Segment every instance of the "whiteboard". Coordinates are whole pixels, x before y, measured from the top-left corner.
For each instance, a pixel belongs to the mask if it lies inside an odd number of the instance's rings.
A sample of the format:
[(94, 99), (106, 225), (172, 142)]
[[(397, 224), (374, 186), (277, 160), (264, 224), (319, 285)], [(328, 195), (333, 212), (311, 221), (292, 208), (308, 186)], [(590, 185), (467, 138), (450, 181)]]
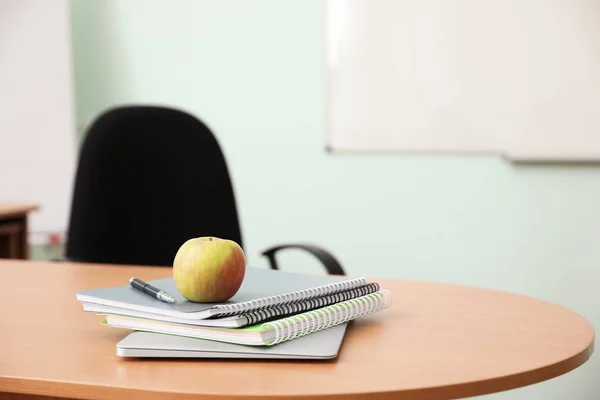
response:
[(0, 202), (31, 202), (40, 204), (40, 210), (31, 214), (29, 226), (32, 234), (63, 233), (67, 226), (75, 161), (76, 144), (74, 94), (68, 0), (0, 0)]
[(517, 159), (600, 158), (600, 5), (598, 0), (328, 0), (326, 13), (327, 141), (331, 150), (354, 152), (402, 151), (499, 153)]

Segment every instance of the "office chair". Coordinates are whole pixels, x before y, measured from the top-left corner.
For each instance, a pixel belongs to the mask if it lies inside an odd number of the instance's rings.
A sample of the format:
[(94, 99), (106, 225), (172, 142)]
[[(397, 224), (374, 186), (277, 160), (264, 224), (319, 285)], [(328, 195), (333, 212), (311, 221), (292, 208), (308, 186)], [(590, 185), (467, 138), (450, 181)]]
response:
[[(216, 138), (205, 124), (190, 114), (172, 108), (148, 106), (126, 106), (110, 109), (102, 114), (93, 122), (82, 143), (75, 177), (65, 254), (67, 260), (98, 263), (163, 266), (171, 266), (179, 246), (188, 239), (201, 236), (214, 236), (234, 240), (243, 248), (242, 237), (234, 192), (224, 156)], [(285, 249), (300, 249), (311, 253), (322, 263), (329, 274), (346, 275), (340, 264), (327, 250), (315, 245), (289, 243), (275, 246), (263, 252), (272, 269), (280, 269), (274, 255)]]

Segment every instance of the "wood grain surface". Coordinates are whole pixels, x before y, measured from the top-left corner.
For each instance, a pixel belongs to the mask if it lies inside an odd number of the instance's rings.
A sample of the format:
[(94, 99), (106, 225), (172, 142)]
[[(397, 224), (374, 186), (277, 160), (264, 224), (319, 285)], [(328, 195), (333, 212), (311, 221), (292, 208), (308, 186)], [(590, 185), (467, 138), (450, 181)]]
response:
[(0, 202), (0, 218), (4, 218), (18, 216), (22, 216), (32, 211), (35, 211), (39, 209), (39, 206), (36, 204), (22, 203), (6, 203)]
[(337, 359), (324, 361), (238, 360), (170, 360), (124, 359), (116, 356), (115, 344), (129, 333), (124, 330), (100, 326), (101, 316), (83, 312), (75, 294), (77, 290), (125, 284), (132, 275), (147, 280), (170, 276), (172, 271), (167, 268), (50, 263), (0, 260), (0, 392), (71, 398), (100, 399), (215, 399), (238, 398), (289, 399), (305, 398), (316, 399), (451, 399), (490, 393), (529, 385), (555, 377), (577, 368), (592, 355), (595, 332), (590, 323), (577, 314), (556, 305), (518, 295), (469, 287), (432, 283), (396, 280), (375, 280), (394, 294), (394, 302), (389, 309), (351, 323)]

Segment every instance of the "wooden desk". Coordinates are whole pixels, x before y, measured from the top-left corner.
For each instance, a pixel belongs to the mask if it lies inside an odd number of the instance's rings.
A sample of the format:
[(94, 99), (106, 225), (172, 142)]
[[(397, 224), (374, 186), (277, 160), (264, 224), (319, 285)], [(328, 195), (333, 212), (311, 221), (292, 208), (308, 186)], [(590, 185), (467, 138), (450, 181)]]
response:
[(137, 267), (42, 263), (29, 261), (0, 261), (0, 289), (3, 299), (16, 299), (0, 303), (0, 392), (92, 399), (126, 398), (130, 400), (251, 398), (274, 399), (306, 398), (315, 399), (446, 399), (479, 395), (532, 384), (555, 377), (574, 369), (587, 361), (593, 351), (594, 331), (588, 321), (566, 309), (530, 298), (481, 289), (440, 284), (394, 280), (378, 280), (384, 288), (390, 289), (395, 296), (393, 306), (382, 312), (356, 321), (350, 325), (338, 358), (334, 360), (313, 362), (229, 360), (131, 360), (115, 356), (115, 344), (129, 332), (101, 326), (99, 316), (84, 312), (75, 296), (76, 290), (125, 284), (131, 276), (152, 279), (170, 276), (172, 270), (158, 267)]
[(0, 258), (5, 259), (28, 259), (28, 242), (27, 238), (28, 226), (28, 213), (38, 209), (38, 206), (33, 204), (14, 204), (0, 203)]

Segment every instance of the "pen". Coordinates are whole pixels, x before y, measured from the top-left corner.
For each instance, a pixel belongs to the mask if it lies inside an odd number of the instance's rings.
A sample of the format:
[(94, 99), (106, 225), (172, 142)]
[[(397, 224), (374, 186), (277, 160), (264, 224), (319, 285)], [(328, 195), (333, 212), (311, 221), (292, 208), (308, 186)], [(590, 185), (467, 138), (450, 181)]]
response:
[(176, 299), (164, 291), (157, 288), (139, 279), (134, 277), (129, 280), (132, 287), (145, 293), (157, 299), (166, 303), (172, 304), (177, 302)]

